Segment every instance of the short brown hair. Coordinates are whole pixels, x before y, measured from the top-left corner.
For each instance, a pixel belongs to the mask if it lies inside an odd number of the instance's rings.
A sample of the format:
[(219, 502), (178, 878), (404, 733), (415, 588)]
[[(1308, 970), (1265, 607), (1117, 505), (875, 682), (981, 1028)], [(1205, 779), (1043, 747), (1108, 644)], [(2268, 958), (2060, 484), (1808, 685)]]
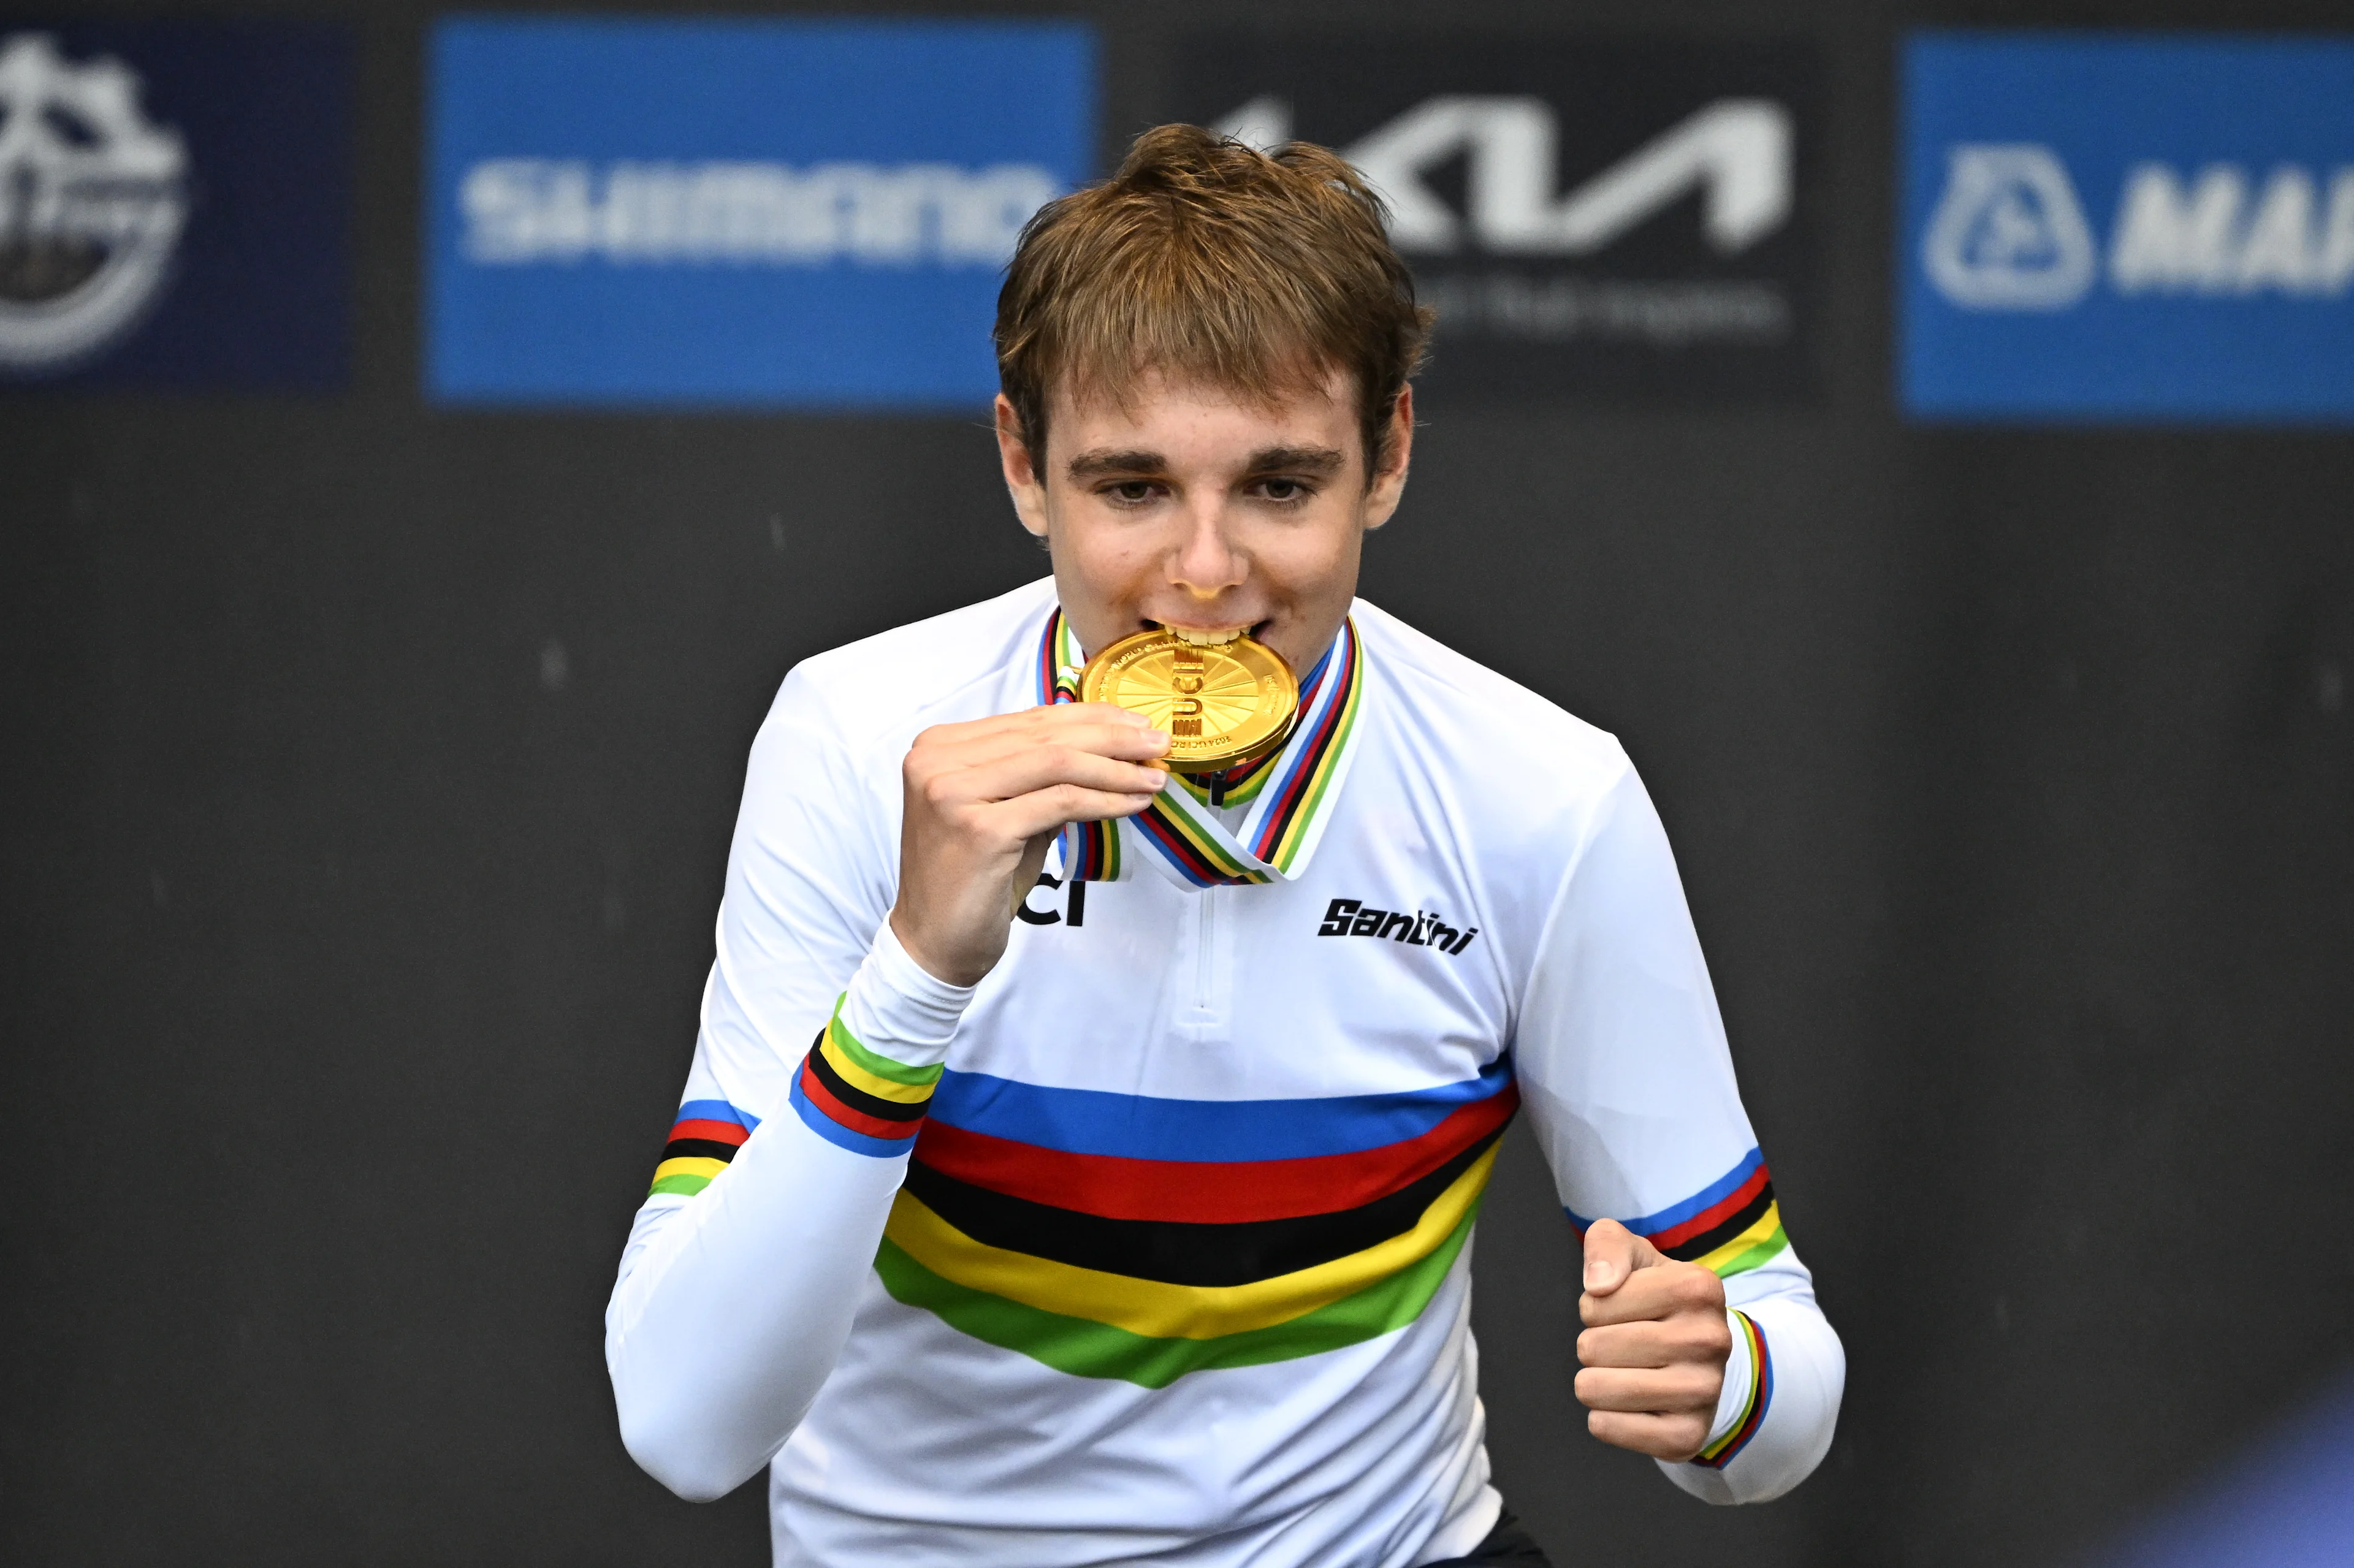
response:
[(1260, 402), (1316, 385), (1335, 367), (1354, 376), (1369, 477), (1385, 458), (1394, 401), (1419, 366), (1433, 312), (1416, 303), (1412, 276), (1386, 238), (1384, 204), (1345, 161), (1326, 148), (1295, 141), (1267, 153), (1195, 126), (1170, 123), (1141, 133), (1112, 178), (1048, 203), (1025, 226), (1000, 295), (994, 337), (1002, 387), (1034, 457), (1043, 462), (1047, 405), (1056, 376), (1069, 376), (1072, 393), (1121, 396), (1140, 374), (1153, 372), (1226, 388)]

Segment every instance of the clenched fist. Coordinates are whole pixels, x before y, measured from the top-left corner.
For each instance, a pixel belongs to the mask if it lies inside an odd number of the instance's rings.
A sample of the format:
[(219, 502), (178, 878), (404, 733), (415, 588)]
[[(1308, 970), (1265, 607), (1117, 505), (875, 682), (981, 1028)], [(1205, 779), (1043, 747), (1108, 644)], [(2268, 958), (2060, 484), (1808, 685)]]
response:
[(1035, 881), (1055, 836), (1066, 823), (1128, 817), (1144, 810), (1170, 776), (1150, 763), (1165, 753), (1169, 737), (1138, 715), (1108, 704), (1063, 705), (928, 728), (917, 736), (902, 768), (904, 801), (899, 893), (889, 920), (903, 947), (928, 972), (952, 984), (971, 985), (987, 974), (1003, 953), (1015, 908)]
[(1588, 1431), (1605, 1442), (1670, 1461), (1690, 1460), (1703, 1446), (1715, 1415), (1732, 1343), (1722, 1280), (1705, 1266), (1669, 1259), (1617, 1222), (1603, 1218), (1585, 1232), (1580, 1316), (1586, 1326), (1577, 1340), (1576, 1396), (1589, 1410)]

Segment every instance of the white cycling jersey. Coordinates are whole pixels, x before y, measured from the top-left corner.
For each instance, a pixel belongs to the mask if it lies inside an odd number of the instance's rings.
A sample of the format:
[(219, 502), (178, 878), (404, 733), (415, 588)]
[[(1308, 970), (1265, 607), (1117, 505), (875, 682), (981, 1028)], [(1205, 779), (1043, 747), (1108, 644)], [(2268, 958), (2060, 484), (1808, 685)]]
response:
[(1363, 603), (1303, 686), (1302, 718), (1281, 753), (1204, 794), (1173, 787), (1144, 819), (1065, 835), (996, 968), (975, 988), (950, 987), (920, 969), (892, 937), (904, 758), (917, 731), (1067, 695), (1078, 656), (1048, 581), (809, 660), (788, 677), (754, 747), (685, 1101), (630, 1242), (608, 1315), (608, 1354), (626, 1443), (645, 1467), (685, 1496), (718, 1496), (769, 1464), (777, 1562), (1068, 1568), (1108, 1563), (1407, 1568), (1466, 1552), (1495, 1524), (1468, 1317), (1469, 1239), (1500, 1136), (1525, 1108), (1572, 1222), (1606, 1214), (1724, 1276), (1735, 1341), (1714, 1429), (1699, 1460), (1661, 1467), (1682, 1489), (1718, 1502), (1771, 1498), (1801, 1480), (1828, 1448), (1843, 1379), (1842, 1352), (1785, 1236), (1662, 828), (1617, 741)]

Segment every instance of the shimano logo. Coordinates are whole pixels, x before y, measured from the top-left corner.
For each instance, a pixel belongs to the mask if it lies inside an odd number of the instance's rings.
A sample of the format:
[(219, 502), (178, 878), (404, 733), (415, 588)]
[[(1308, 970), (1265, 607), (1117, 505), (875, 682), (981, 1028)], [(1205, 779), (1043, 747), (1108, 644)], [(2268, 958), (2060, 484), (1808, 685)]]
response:
[(945, 164), (878, 164), (835, 163), (800, 167), (780, 163), (736, 161), (689, 163), (496, 158), (472, 164), (459, 185), (463, 255), (476, 263), (495, 266), (578, 262), (593, 257), (616, 265), (855, 266), (900, 268), (927, 263), (950, 268), (1002, 266), (1030, 216), (1062, 190), (1051, 171), (1025, 164), (969, 169)]
[(1316, 934), (1321, 937), (1353, 936), (1392, 940), (1413, 946), (1429, 947), (1458, 956), (1468, 948), (1479, 928), (1459, 930), (1446, 924), (1438, 916), (1425, 911), (1406, 912), (1371, 907), (1355, 899), (1332, 898)]
[(1947, 180), (1923, 239), (1922, 264), (1930, 281), (1952, 304), (1979, 311), (2059, 311), (2083, 301), (2103, 277), (2123, 297), (2180, 295), (2341, 298), (2354, 283), (2354, 164), (2327, 171), (2285, 163), (2258, 179), (2253, 169), (2230, 163), (2207, 164), (2193, 174), (2164, 163), (2144, 162), (2128, 171), (2105, 251), (2097, 246), (2066, 165), (2052, 148), (2038, 144), (1962, 144), (1949, 150)]
[(79, 66), (68, 62), (47, 35), (27, 33), (0, 42), (0, 366), (19, 370), (63, 367), (111, 344), (137, 323), (169, 279), (172, 260), (187, 216), (186, 151), (176, 132), (151, 124), (141, 112), (139, 78), (121, 61), (104, 57)]

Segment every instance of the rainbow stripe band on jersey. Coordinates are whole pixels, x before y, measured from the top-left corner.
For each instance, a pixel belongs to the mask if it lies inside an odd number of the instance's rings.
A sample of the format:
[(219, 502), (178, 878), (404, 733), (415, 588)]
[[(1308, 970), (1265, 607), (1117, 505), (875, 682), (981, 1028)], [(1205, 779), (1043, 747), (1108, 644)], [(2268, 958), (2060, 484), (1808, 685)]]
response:
[[(1117, 881), (1123, 872), (1122, 840), (1132, 838), (1155, 853), (1154, 862), (1183, 884), (1197, 887), (1259, 884), (1287, 879), (1304, 867), (1323, 831), (1352, 752), (1349, 744), (1363, 705), (1364, 662), (1356, 627), (1351, 620), (1301, 683), (1299, 715), (1290, 739), (1272, 757), (1229, 770), (1214, 781), (1180, 779), (1123, 828), (1118, 823), (1076, 823), (1066, 829), (1062, 842), (1066, 877), (1081, 881)], [(1080, 652), (1059, 609), (1050, 613), (1039, 642), (1038, 689), (1042, 704), (1075, 700)], [(1222, 805), (1248, 808), (1239, 829), (1229, 832), (1209, 808), (1214, 781)]]
[[(1759, 1150), (1753, 1148), (1731, 1171), (1693, 1196), (1658, 1213), (1620, 1221), (1628, 1230), (1645, 1237), (1663, 1255), (1674, 1260), (1699, 1263), (1724, 1277), (1757, 1267), (1788, 1245), (1767, 1171)], [(1593, 1221), (1564, 1209), (1581, 1239)]]
[(1042, 1087), (981, 1075), (944, 1075), (875, 1263), (887, 1291), (902, 1303), (929, 1310), (960, 1331), (1069, 1373), (1161, 1387), (1192, 1371), (1285, 1361), (1350, 1345), (1412, 1323), (1439, 1287), (1470, 1232), (1502, 1133), (1519, 1104), (1509, 1065), (1500, 1061), (1476, 1078), (1403, 1094), (1283, 1101), (1191, 1101)]
[(845, 1150), (879, 1158), (896, 1158), (908, 1152), (922, 1124), (942, 1071), (941, 1065), (908, 1066), (870, 1050), (858, 1041), (842, 1021), (840, 999), (833, 1016), (818, 1036), (791, 1083), (790, 1101), (806, 1126)]
[(1703, 1448), (1691, 1462), (1719, 1470), (1737, 1456), (1755, 1434), (1770, 1406), (1775, 1385), (1769, 1348), (1762, 1331), (1747, 1314), (1735, 1309), (1731, 1314), (1736, 1330), (1745, 1337), (1749, 1351), (1749, 1383), (1741, 1416), (1723, 1437)]
[(682, 1104), (648, 1193), (694, 1196), (731, 1162), (736, 1152), (760, 1123), (759, 1118), (724, 1100), (692, 1100)]

